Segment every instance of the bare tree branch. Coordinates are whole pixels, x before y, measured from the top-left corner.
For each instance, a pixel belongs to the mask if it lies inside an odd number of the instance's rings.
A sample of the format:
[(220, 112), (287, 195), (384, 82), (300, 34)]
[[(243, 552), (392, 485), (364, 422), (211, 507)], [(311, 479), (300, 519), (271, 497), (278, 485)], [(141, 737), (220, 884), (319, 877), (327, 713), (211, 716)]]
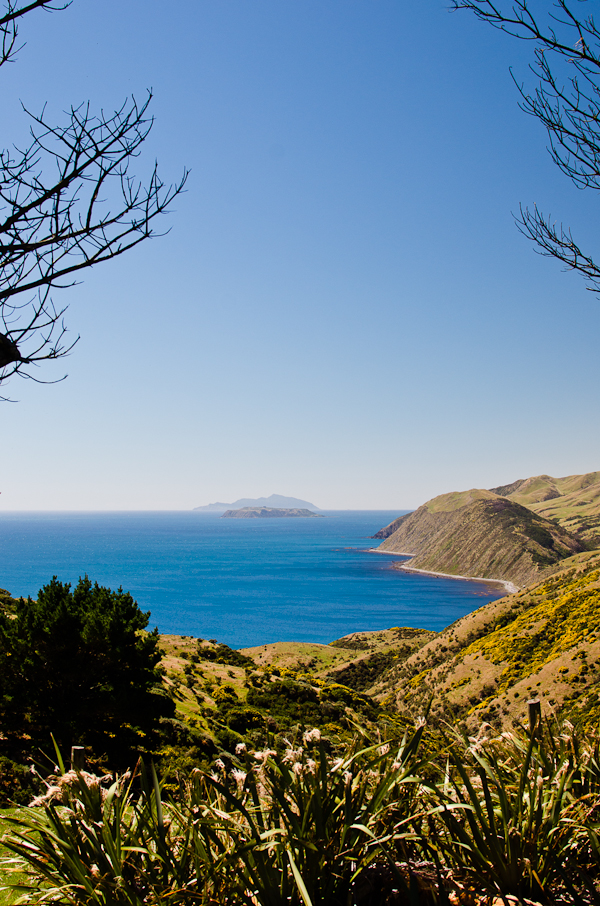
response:
[[(25, 148), (0, 151), (0, 384), (15, 375), (33, 379), (32, 366), (67, 355), (77, 342), (65, 342), (64, 309), (55, 309), (50, 291), (75, 285), (77, 272), (120, 255), (156, 234), (153, 222), (185, 187), (187, 170), (176, 184), (166, 185), (159, 176), (156, 162), (146, 183), (135, 178), (130, 169), (154, 123), (148, 111), (152, 95), (150, 91), (141, 105), (133, 97), (112, 114), (93, 113), (87, 103), (69, 109), (61, 126), (49, 121), (45, 107), (39, 115), (24, 109), (31, 122), (30, 139)], [(35, 9), (64, 9), (69, 3), (58, 6), (41, 0), (20, 6), (9, 0), (4, 17), (0, 17), (0, 66), (15, 54), (18, 19)]]
[[(502, 4), (486, 0), (452, 0), (452, 9), (469, 9), (481, 20), (515, 37), (534, 42), (535, 61), (529, 68), (538, 81), (535, 91), (528, 91), (523, 84), (516, 83), (521, 96), (521, 108), (544, 124), (549, 138), (549, 151), (555, 163), (578, 188), (600, 190), (600, 29), (596, 26), (593, 15), (581, 15), (581, 10), (588, 0), (554, 0), (553, 9), (542, 20), (533, 9), (543, 8), (543, 4), (532, 4), (522, 0)], [(583, 253), (573, 238), (570, 230), (557, 226), (534, 205), (532, 209), (521, 207), (516, 221), (521, 232), (536, 244), (540, 253), (560, 260), (568, 269), (580, 272), (587, 281), (589, 289), (600, 292), (600, 268), (591, 255)]]
[(67, 0), (63, 3), (56, 4), (50, 0), (37, 0), (20, 6), (12, 0), (8, 0), (5, 5), (6, 13), (0, 17), (0, 66), (7, 62), (12, 61), (20, 48), (17, 44), (19, 19), (28, 13), (36, 9), (45, 9), (49, 11), (55, 11), (65, 9), (71, 4), (71, 0)]

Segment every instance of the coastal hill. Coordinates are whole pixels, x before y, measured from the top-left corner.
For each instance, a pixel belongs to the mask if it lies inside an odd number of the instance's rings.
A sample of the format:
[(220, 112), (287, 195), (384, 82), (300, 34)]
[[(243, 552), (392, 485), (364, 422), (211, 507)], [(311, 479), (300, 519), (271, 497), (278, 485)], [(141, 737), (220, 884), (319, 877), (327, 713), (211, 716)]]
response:
[(407, 515), (410, 515), (410, 512), (398, 517), (390, 523), (378, 531), (371, 537), (374, 539), (386, 539), (396, 531), (400, 526), (400, 525)]
[(322, 514), (315, 513), (305, 508), (283, 508), (261, 507), (245, 507), (240, 509), (230, 509), (224, 512), (221, 518), (276, 518), (299, 517), (311, 517), (324, 518)]
[(392, 529), (377, 551), (404, 554), (411, 557), (410, 567), (430, 571), (507, 581), (520, 587), (539, 580), (555, 569), (562, 560), (587, 549), (587, 545), (560, 526), (514, 501), (488, 490), (474, 489), (442, 495), (429, 501), (415, 511), (396, 520), (385, 530)]
[(516, 481), (511, 484), (491, 489), (495, 493), (514, 501), (549, 519), (555, 520), (566, 530), (587, 540), (596, 546), (600, 546), (600, 471), (558, 478), (542, 475)]
[(288, 497), (276, 494), (273, 494), (268, 497), (263, 497), (254, 499), (248, 498), (242, 498), (232, 503), (224, 503), (218, 502), (211, 504), (194, 508), (194, 512), (213, 513), (223, 513), (227, 510), (232, 509), (238, 509), (250, 507), (294, 508), (307, 508), (313, 510), (320, 509), (310, 502), (292, 497)]
[[(509, 499), (526, 507), (536, 513), (556, 522), (568, 531), (586, 540), (596, 547), (600, 547), (600, 472), (595, 472), (558, 478), (545, 475), (541, 475), (515, 481), (509, 484), (489, 489), (492, 493)], [(377, 532), (373, 537), (382, 540), (390, 536), (398, 527), (402, 516)]]
[(561, 570), (542, 582), (486, 605), (456, 622), (409, 656), (407, 660), (389, 673), (379, 687), (379, 695), (392, 694), (401, 712), (415, 714), (433, 700), (432, 717), (455, 721), (463, 718), (473, 729), (486, 720), (498, 727), (511, 725), (513, 720), (526, 721), (527, 699), (540, 697), (545, 715), (560, 710), (563, 717), (597, 727), (600, 714), (600, 553), (588, 552), (567, 559)]

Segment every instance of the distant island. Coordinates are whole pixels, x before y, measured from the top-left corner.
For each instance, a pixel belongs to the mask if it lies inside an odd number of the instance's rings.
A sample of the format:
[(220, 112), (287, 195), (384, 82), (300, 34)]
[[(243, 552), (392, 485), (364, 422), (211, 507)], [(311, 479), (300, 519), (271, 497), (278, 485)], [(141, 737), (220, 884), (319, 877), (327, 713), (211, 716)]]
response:
[(258, 507), (281, 508), (306, 508), (314, 511), (320, 509), (313, 504), (307, 501), (296, 498), (273, 494), (269, 497), (264, 497), (252, 499), (248, 498), (243, 498), (231, 503), (225, 503), (217, 502), (207, 505), (194, 508), (194, 512), (213, 513), (223, 513), (227, 510), (237, 510), (250, 507), (254, 508)]
[(318, 514), (306, 508), (284, 508), (262, 507), (244, 507), (239, 509), (229, 509), (223, 513), (221, 518), (276, 518), (299, 517), (311, 517), (324, 518), (322, 514)]

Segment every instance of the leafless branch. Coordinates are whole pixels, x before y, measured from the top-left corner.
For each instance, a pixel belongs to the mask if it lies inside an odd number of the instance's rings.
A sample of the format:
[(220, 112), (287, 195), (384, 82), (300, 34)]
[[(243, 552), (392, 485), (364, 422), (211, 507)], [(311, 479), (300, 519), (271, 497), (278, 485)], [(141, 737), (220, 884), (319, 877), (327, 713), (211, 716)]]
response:
[[(154, 123), (148, 113), (151, 91), (141, 105), (132, 97), (113, 113), (92, 113), (89, 103), (70, 108), (61, 126), (51, 122), (44, 107), (39, 115), (24, 109), (31, 122), (30, 139), (24, 148), (0, 151), (0, 384), (13, 375), (39, 380), (30, 370), (40, 362), (67, 356), (77, 341), (65, 342), (64, 309), (55, 309), (50, 292), (74, 285), (79, 271), (118, 256), (156, 234), (154, 221), (183, 189), (188, 175), (185, 169), (178, 183), (165, 185), (155, 163), (146, 182), (138, 181), (130, 169)], [(0, 65), (14, 57), (19, 18), (35, 9), (60, 10), (70, 3), (57, 5), (41, 0), (20, 6), (9, 0), (4, 17), (0, 17)]]
[(72, 0), (57, 4), (46, 0), (36, 0), (32, 2), (20, 5), (12, 0), (8, 0), (5, 4), (5, 14), (0, 16), (0, 66), (13, 60), (16, 54), (21, 47), (17, 45), (19, 20), (28, 13), (37, 9), (44, 9), (50, 11), (55, 11), (67, 8)]
[[(515, 81), (521, 96), (521, 109), (539, 120), (546, 128), (549, 139), (549, 151), (555, 163), (579, 188), (600, 190), (600, 32), (592, 15), (581, 15), (580, 11), (589, 0), (554, 0), (553, 9), (543, 20), (532, 11), (533, 5), (524, 0), (501, 4), (486, 0), (452, 0), (452, 9), (469, 9), (480, 19), (515, 37), (535, 42), (535, 61), (529, 68), (538, 81), (536, 90), (528, 91), (523, 84)], [(593, 291), (600, 291), (600, 268), (590, 255), (582, 253), (569, 230), (556, 226), (534, 205), (532, 209), (521, 207), (517, 222), (520, 230), (537, 245), (540, 253), (560, 260), (569, 270), (580, 271)]]

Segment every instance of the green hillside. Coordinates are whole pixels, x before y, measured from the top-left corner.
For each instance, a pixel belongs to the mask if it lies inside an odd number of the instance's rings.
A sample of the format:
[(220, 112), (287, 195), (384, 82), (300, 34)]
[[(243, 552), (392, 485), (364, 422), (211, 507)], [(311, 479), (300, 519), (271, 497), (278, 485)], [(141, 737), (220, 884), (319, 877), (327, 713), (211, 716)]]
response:
[[(273, 904), (274, 876), (291, 906), (313, 903), (399, 904), (493, 906), (498, 903), (595, 906), (599, 880), (597, 727), (600, 721), (600, 552), (587, 551), (566, 559), (561, 570), (522, 591), (486, 605), (439, 633), (407, 627), (351, 634), (326, 645), (295, 643), (267, 644), (237, 651), (217, 641), (162, 635), (161, 677), (177, 713), (163, 722), (161, 746), (150, 753), (162, 779), (161, 786), (142, 765), (120, 777), (86, 747), (88, 773), (67, 772), (62, 762), (39, 788), (34, 810), (3, 811), (4, 831), (24, 833), (8, 843), (33, 872), (28, 881), (23, 861), (3, 864), (2, 884), (30, 882), (28, 902), (41, 904), (49, 899), (39, 871), (55, 890), (75, 889), (69, 900), (77, 906), (90, 902), (86, 883), (94, 884), (94, 901), (116, 902), (113, 892), (125, 889), (128, 903), (138, 902), (137, 878), (160, 899), (184, 906), (196, 890), (205, 902)], [(30, 801), (38, 776), (5, 757), (0, 765), (3, 797)], [(428, 515), (461, 514), (463, 509), (496, 503), (491, 492), (474, 492), (465, 504), (456, 494), (433, 502)], [(518, 727), (527, 721), (527, 699), (541, 698), (545, 721), (532, 732)], [(23, 887), (7, 894), (6, 903), (25, 902)], [(7, 592), (0, 592), (8, 615), (17, 604)], [(119, 838), (128, 841), (121, 860), (113, 864)], [(332, 876), (342, 893), (333, 895), (326, 882)], [(280, 860), (270, 843), (282, 839)]]
[(487, 605), (461, 619), (435, 637), (381, 679), (379, 688), (370, 688), (370, 694), (378, 696), (392, 695), (399, 711), (413, 714), (425, 708), (431, 698), (433, 716), (454, 721), (462, 718), (475, 727), (485, 720), (498, 727), (507, 726), (526, 718), (526, 701), (533, 697), (541, 698), (546, 715), (556, 711), (596, 727), (600, 719), (600, 553), (587, 552), (567, 559), (564, 569), (542, 582)]
[(556, 568), (562, 560), (586, 549), (586, 545), (559, 526), (518, 503), (487, 490), (472, 489), (465, 492), (458, 492), (439, 496), (392, 524), (398, 527), (379, 546), (378, 551), (411, 555), (410, 567), (455, 575), (479, 577), (507, 581), (521, 587), (537, 580)]
[(516, 481), (511, 484), (492, 489), (493, 493), (509, 498), (513, 501), (529, 508), (538, 514), (555, 521), (568, 531), (578, 535), (596, 546), (600, 546), (600, 471), (558, 478), (542, 475)]
[[(180, 728), (180, 750), (183, 743), (189, 758), (203, 758), (211, 751), (233, 751), (240, 742), (257, 747), (267, 743), (269, 734), (278, 738), (297, 731), (299, 726), (319, 727), (335, 745), (352, 738), (357, 725), (375, 732), (384, 724), (398, 720), (396, 709), (372, 698), (369, 692), (391, 668), (405, 662), (412, 654), (436, 636), (435, 632), (419, 629), (394, 627), (389, 630), (355, 633), (327, 644), (286, 642), (272, 643), (236, 651), (220, 643), (187, 637), (161, 636), (165, 689), (175, 702), (177, 721), (193, 730), (192, 738)], [(177, 766), (182, 751), (164, 749), (160, 765), (167, 777)]]

